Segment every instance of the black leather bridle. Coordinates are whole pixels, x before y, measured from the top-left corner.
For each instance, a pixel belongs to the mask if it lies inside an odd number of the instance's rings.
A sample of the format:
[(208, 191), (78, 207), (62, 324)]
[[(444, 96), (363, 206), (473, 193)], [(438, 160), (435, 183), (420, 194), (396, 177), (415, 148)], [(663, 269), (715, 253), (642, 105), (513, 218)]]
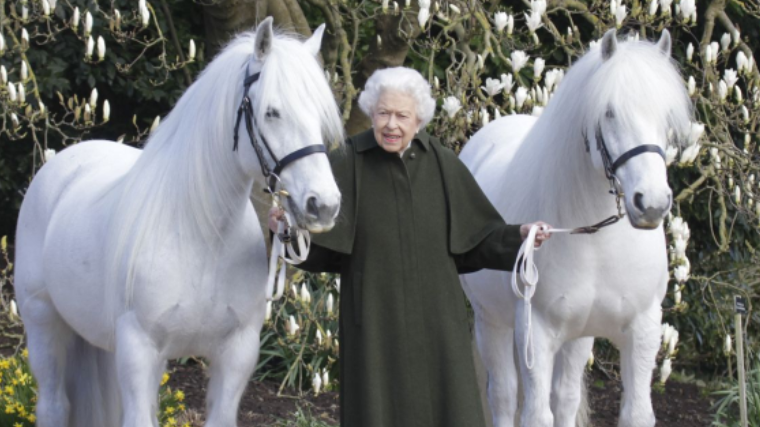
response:
[[(617, 222), (625, 216), (622, 206), (621, 201), (624, 195), (621, 183), (615, 174), (618, 169), (631, 159), (639, 155), (650, 152), (659, 154), (666, 161), (666, 155), (664, 151), (660, 146), (652, 144), (646, 144), (640, 145), (629, 150), (613, 161), (608, 149), (601, 129), (601, 125), (597, 124), (595, 132), (595, 138), (597, 142), (597, 147), (600, 151), (606, 176), (610, 184), (610, 193), (616, 197), (616, 201), (618, 213), (596, 224), (585, 227), (580, 227), (574, 230), (572, 234), (592, 234), (602, 228), (613, 224)], [(584, 131), (583, 136), (587, 153), (590, 152), (590, 141)]]
[[(249, 135), (251, 144), (255, 151), (261, 166), (262, 173), (267, 180), (268, 188), (270, 192), (275, 192), (280, 172), (288, 165), (308, 155), (318, 153), (326, 153), (326, 147), (322, 144), (316, 144), (303, 147), (287, 155), (281, 159), (277, 158), (264, 136), (258, 130), (251, 100), (248, 94), (251, 87), (259, 78), (261, 73), (259, 72), (249, 76), (246, 68), (246, 77), (244, 81), (244, 94), (238, 112), (234, 130), (234, 140), (233, 151), (237, 151), (239, 136), (239, 129), (241, 121), (244, 117), (247, 131)], [(274, 168), (271, 168), (262, 149), (262, 145), (267, 151), (274, 163)]]

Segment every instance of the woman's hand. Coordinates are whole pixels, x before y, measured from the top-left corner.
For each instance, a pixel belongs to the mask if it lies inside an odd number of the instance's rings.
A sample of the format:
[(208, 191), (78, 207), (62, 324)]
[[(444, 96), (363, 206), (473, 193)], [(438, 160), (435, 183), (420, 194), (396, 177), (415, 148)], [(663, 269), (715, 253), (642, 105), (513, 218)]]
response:
[(551, 230), (552, 226), (542, 221), (538, 221), (533, 223), (527, 223), (520, 226), (520, 232), (522, 240), (525, 240), (528, 236), (529, 233), (532, 226), (536, 225), (540, 227), (536, 234), (535, 245), (533, 245), (537, 248), (541, 246), (543, 242), (549, 239), (551, 235), (547, 230)]
[(274, 206), (269, 210), (268, 221), (268, 225), (270, 229), (273, 233), (278, 233), (278, 222), (283, 220), (284, 214), (284, 210), (280, 207)]

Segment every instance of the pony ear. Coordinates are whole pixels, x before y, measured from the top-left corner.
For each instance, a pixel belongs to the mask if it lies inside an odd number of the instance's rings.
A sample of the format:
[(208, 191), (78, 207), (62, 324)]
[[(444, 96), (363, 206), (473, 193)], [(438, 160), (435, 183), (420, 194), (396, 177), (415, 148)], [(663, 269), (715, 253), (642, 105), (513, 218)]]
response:
[(262, 62), (271, 50), (273, 35), (272, 25), (273, 19), (272, 17), (266, 17), (259, 25), (256, 31), (255, 44), (255, 57)]
[(602, 57), (604, 60), (608, 60), (615, 52), (617, 48), (616, 29), (611, 29), (605, 33), (601, 41)]
[(323, 23), (316, 29), (311, 37), (304, 42), (304, 44), (309, 51), (316, 57), (319, 55), (323, 35), (325, 27), (325, 24)]
[(671, 49), (672, 43), (671, 36), (668, 30), (664, 29), (658, 42), (657, 45), (661, 52), (667, 57), (671, 57)]

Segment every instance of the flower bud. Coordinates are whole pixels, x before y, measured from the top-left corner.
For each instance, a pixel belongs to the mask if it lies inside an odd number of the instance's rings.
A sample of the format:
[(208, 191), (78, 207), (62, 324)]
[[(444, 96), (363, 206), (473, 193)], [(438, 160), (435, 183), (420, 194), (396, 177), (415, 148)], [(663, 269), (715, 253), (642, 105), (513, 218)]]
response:
[[(271, 301), (267, 301), (265, 313), (265, 321), (269, 321), (271, 319), (272, 307), (272, 301), (270, 300)], [(105, 104), (104, 106), (104, 111), (105, 109)]]
[(595, 360), (595, 358), (592, 350), (589, 356), (589, 358), (587, 362), (587, 368), (590, 369), (593, 367)]
[(89, 104), (92, 109), (95, 109), (97, 104), (98, 96), (98, 92), (96, 88), (93, 88), (90, 95), (89, 100)]
[(672, 371), (672, 363), (670, 358), (666, 358), (663, 362), (660, 369), (660, 384), (664, 385), (670, 375)]
[(18, 318), (18, 311), (16, 302), (12, 298), (10, 305), (10, 313), (12, 317), (17, 318)]
[(20, 82), (16, 85), (18, 85), (18, 100), (20, 104), (24, 104), (26, 101), (25, 87), (23, 83)]
[(22, 28), (21, 32), (21, 36), (22, 46), (27, 47), (29, 44), (29, 35), (27, 30), (25, 29), (27, 28)]
[(13, 124), (14, 128), (18, 128), (20, 124), (20, 123), (16, 114), (11, 112), (10, 117)]
[(0, 35), (0, 54), (3, 54), (5, 49), (5, 41), (4, 37), (1, 32)]
[(105, 42), (102, 36), (99, 36), (97, 42), (97, 53), (99, 61), (103, 61), (106, 51), (106, 49)]
[(141, 18), (142, 27), (145, 28), (149, 25), (150, 19), (150, 10), (146, 7), (148, 6), (143, 6), (145, 7), (140, 8), (140, 12)]
[(288, 334), (292, 336), (296, 334), (300, 328), (300, 327), (292, 314), (291, 316), (290, 314), (289, 319), (287, 324)]
[(85, 104), (84, 109), (84, 120), (86, 123), (91, 121), (92, 115), (92, 109), (89, 104)]
[(17, 96), (16, 86), (11, 82), (8, 82), (7, 87), (10, 102), (16, 102), (18, 97)]
[(189, 43), (188, 57), (190, 61), (194, 61), (196, 56), (196, 47), (195, 43), (193, 39), (191, 39)]
[(46, 1), (48, 0), (41, 0), (43, 16), (49, 16), (51, 11), (50, 8), (50, 4)]
[(326, 304), (326, 309), (328, 314), (332, 314), (334, 306), (334, 300), (332, 295), (331, 292), (328, 296)]
[(93, 22), (93, 18), (91, 14), (88, 9), (85, 14), (84, 31), (84, 33), (85, 37), (89, 36), (91, 33)]
[(156, 116), (150, 128), (150, 129), (149, 133), (151, 134), (159, 127), (160, 123), (160, 116)]
[(310, 293), (304, 283), (303, 282), (300, 289), (300, 293), (301, 299), (303, 303), (308, 305), (311, 301), (311, 297)]
[(22, 61), (21, 65), (21, 69), (20, 73), (21, 77), (21, 80), (24, 81), (28, 80), (29, 77), (28, 72), (28, 67), (26, 61)]
[(120, 11), (117, 9), (114, 10), (113, 25), (115, 29), (119, 29), (121, 26), (122, 21), (122, 17)]
[(43, 154), (44, 160), (46, 163), (52, 160), (56, 154), (56, 151), (53, 149), (46, 149)]
[(329, 374), (327, 370), (325, 369), (323, 369), (322, 374), (322, 379), (323, 387), (327, 388), (329, 385)]
[(105, 100), (103, 106), (103, 122), (108, 122), (110, 119), (110, 104), (108, 100)]
[(319, 372), (315, 372), (314, 375), (312, 382), (312, 386), (315, 395), (318, 395), (320, 392), (322, 384), (321, 376), (320, 376)]
[(80, 20), (80, 12), (78, 7), (75, 7), (72, 17), (71, 22), (71, 27), (75, 32), (78, 28)]
[(86, 47), (85, 58), (89, 60), (92, 56), (95, 44), (93, 39), (90, 35), (86, 43)]
[(724, 347), (724, 353), (727, 357), (731, 354), (732, 350), (732, 340), (730, 334), (727, 334), (725, 338)]

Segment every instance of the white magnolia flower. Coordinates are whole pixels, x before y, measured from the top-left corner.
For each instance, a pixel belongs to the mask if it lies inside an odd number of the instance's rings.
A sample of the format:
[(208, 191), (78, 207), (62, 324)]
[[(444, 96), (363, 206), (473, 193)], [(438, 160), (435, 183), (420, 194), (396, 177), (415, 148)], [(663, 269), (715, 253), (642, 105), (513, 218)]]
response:
[(661, 325), (662, 343), (662, 347), (667, 347), (670, 340), (675, 329), (669, 324), (665, 323)]
[(0, 65), (0, 84), (4, 84), (3, 85), (7, 84), (8, 81), (7, 72), (6, 68), (4, 66)]
[(670, 166), (676, 158), (678, 154), (678, 148), (672, 145), (668, 144), (666, 150), (666, 166)]
[(389, 0), (382, 0), (381, 7), (382, 7), (382, 11), (383, 13), (387, 13), (389, 6)]
[(21, 64), (21, 72), (20, 70), (21, 79), (22, 81), (26, 81), (28, 78), (28, 67), (26, 61), (22, 61)]
[(547, 72), (545, 76), (544, 77), (544, 82), (546, 87), (548, 91), (552, 91), (557, 80), (559, 70), (555, 68)]
[(686, 259), (686, 253), (687, 241), (680, 236), (674, 239), (674, 250), (676, 259), (681, 260)]
[(72, 17), (71, 24), (72, 29), (76, 31), (78, 27), (80, 20), (80, 12), (78, 7), (75, 7)]
[(676, 346), (677, 346), (679, 339), (679, 334), (677, 330), (673, 329), (673, 333), (668, 343), (668, 349), (667, 353), (669, 359), (674, 354)]
[(334, 306), (334, 299), (332, 294), (330, 293), (328, 296), (326, 304), (326, 310), (328, 314), (332, 314)]
[(689, 277), (689, 268), (685, 265), (680, 265), (674, 269), (674, 277), (678, 282), (679, 283), (683, 283), (687, 281)]
[(486, 108), (482, 107), (480, 112), (481, 124), (482, 127), (485, 127), (490, 121), (490, 116)]
[(461, 14), (461, 10), (456, 6), (452, 4), (450, 4), (449, 7), (450, 10), (456, 14)]
[(323, 337), (321, 332), (318, 328), (315, 335), (319, 346), (321, 346), (322, 345)]
[(196, 56), (196, 47), (195, 43), (193, 39), (191, 39), (189, 43), (188, 56), (189, 61), (194, 61)]
[(537, 29), (543, 26), (541, 15), (534, 11), (533, 10), (529, 16), (527, 13), (524, 14), (526, 19), (526, 24), (530, 32), (530, 33), (534, 33)]
[(453, 96), (448, 96), (450, 97), (445, 98), (443, 103), (442, 108), (447, 114), (449, 118), (453, 118), (456, 114), (461, 108), (461, 103), (457, 98)]
[(16, 114), (15, 113), (11, 113), (10, 115), (14, 128), (15, 128), (19, 127), (20, 123)]
[(399, 12), (399, 6), (398, 2), (394, 1), (393, 3), (394, 13), (396, 16)]
[(440, 84), (439, 80), (437, 76), (434, 76), (433, 81), (433, 86), (436, 90), (440, 89)]
[(658, 0), (651, 0), (649, 4), (648, 12), (649, 16), (655, 16), (658, 8), (659, 4)]
[(29, 45), (29, 35), (27, 30), (25, 29), (27, 28), (22, 28), (21, 33), (21, 35), (22, 45), (27, 46)]
[(743, 97), (741, 89), (739, 86), (734, 86), (734, 97), (737, 103), (742, 103), (743, 101)]
[(49, 16), (51, 11), (50, 8), (50, 4), (46, 1), (48, 0), (43, 0), (41, 1), (43, 14), (45, 17)]
[(0, 32), (0, 54), (2, 54), (4, 52), (5, 48), (5, 41), (4, 37)]
[(508, 14), (504, 12), (496, 12), (494, 15), (494, 21), (496, 28), (498, 32), (502, 32), (505, 27), (507, 26), (508, 20)]
[(699, 140), (703, 134), (706, 126), (702, 123), (696, 122), (691, 122), (689, 131), (688, 140), (688, 144), (690, 145), (694, 144), (699, 141)]
[(688, 87), (688, 92), (689, 96), (693, 96), (696, 92), (696, 84), (695, 80), (693, 76), (689, 76), (687, 87)]
[(511, 36), (513, 34), (514, 24), (514, 15), (510, 15), (508, 16), (507, 25), (507, 34)]
[(731, 354), (732, 350), (732, 341), (731, 337), (728, 333), (725, 338), (724, 347), (724, 354), (727, 356)]
[(29, 11), (28, 7), (24, 5), (23, 7), (22, 5), (22, 15), (21, 13), (22, 21), (24, 22), (28, 21)]
[(729, 33), (723, 33), (723, 34), (720, 40), (720, 44), (723, 52), (726, 53), (728, 52), (731, 44), (731, 37)]
[(516, 106), (516, 101), (514, 96), (510, 94), (509, 99), (509, 107), (511, 111), (514, 111)]
[(314, 391), (315, 395), (320, 393), (322, 385), (322, 380), (320, 375), (319, 372), (315, 372), (314, 376), (312, 380), (312, 387)]
[(547, 3), (545, 0), (531, 0), (530, 7), (531, 5), (531, 11), (536, 13), (540, 16), (546, 13)]
[(688, 62), (691, 62), (692, 60), (693, 55), (694, 51), (694, 46), (691, 42), (687, 45), (686, 54)]
[(737, 184), (734, 188), (734, 201), (736, 205), (740, 205), (741, 203), (741, 190), (739, 186)]
[(624, 20), (627, 16), (626, 6), (624, 5), (619, 5), (616, 10), (615, 14), (616, 24), (618, 28), (621, 27)]
[(741, 73), (745, 71), (748, 65), (748, 59), (744, 52), (740, 50), (737, 54), (736, 58), (737, 68), (738, 72)]
[(151, 134), (159, 127), (160, 123), (160, 116), (156, 116), (151, 126), (149, 133)]
[(731, 33), (732, 38), (734, 46), (735, 46), (739, 44), (741, 40), (740, 33), (738, 29), (734, 29)]
[(336, 278), (335, 281), (335, 287), (338, 293), (340, 293), (341, 282), (341, 278)]
[(378, 34), (377, 37), (377, 46), (380, 47), (382, 46), (382, 39), (381, 35)]
[(86, 47), (85, 58), (90, 59), (92, 56), (95, 44), (93, 39), (90, 35), (86, 43)]
[(710, 45), (712, 53), (712, 62), (714, 65), (717, 61), (720, 51), (720, 46), (718, 42), (717, 41), (713, 41)]
[(705, 48), (704, 57), (704, 61), (703, 61), (705, 65), (708, 64), (712, 63), (712, 56), (713, 54), (711, 45), (706, 45)]
[(718, 89), (719, 99), (722, 102), (726, 100), (728, 93), (728, 88), (727, 83), (723, 80), (721, 79), (719, 83)]
[(299, 298), (298, 290), (295, 284), (291, 284), (291, 293), (294, 300), (298, 300)]
[(500, 77), (503, 89), (506, 92), (511, 92), (511, 90), (514, 84), (513, 82), (513, 78), (512, 74), (508, 74), (504, 73), (500, 75)]
[(682, 235), (683, 226), (685, 222), (682, 217), (678, 216), (669, 219), (668, 231), (673, 237)]
[(671, 359), (667, 358), (663, 360), (663, 362), (660, 369), (660, 383), (664, 385), (668, 378), (672, 372), (672, 364)]
[[(679, 285), (677, 284), (675, 285), (674, 286), (674, 304), (675, 306), (679, 306), (681, 304), (682, 300), (682, 293)], [(673, 352), (669, 352), (669, 356), (671, 353)], [(671, 343), (673, 342), (672, 340)]]
[(39, 113), (40, 115), (44, 115), (46, 111), (45, 103), (39, 102)]
[(545, 66), (545, 60), (539, 57), (534, 62), (534, 68), (533, 66), (534, 74), (534, 78), (535, 82), (540, 80), (544, 70)]
[(93, 22), (93, 18), (91, 14), (88, 9), (85, 14), (84, 33), (85, 36), (89, 36), (91, 33)]
[(724, 71), (724, 75), (723, 79), (726, 83), (728, 87), (728, 89), (732, 89), (738, 80), (737, 72), (734, 70), (729, 68)]
[[(418, 3), (420, 8), (425, 8), (429, 9), (431, 5), (431, 4), (430, 0), (419, 0)], [(407, 5), (408, 7), (408, 4)]]
[(265, 321), (269, 321), (271, 319), (272, 309), (272, 301), (270, 300), (271, 301), (267, 301), (265, 313)]
[(741, 113), (743, 120), (744, 124), (748, 124), (750, 120), (749, 112), (746, 106), (742, 105), (741, 108)]
[(26, 98), (25, 87), (23, 83), (19, 82), (18, 84), (17, 82), (18, 99), (19, 103), (23, 104), (26, 102)]
[(516, 105), (517, 109), (522, 109), (523, 105), (528, 97), (528, 90), (524, 87), (520, 86), (516, 91), (515, 96)]
[(326, 333), (327, 341), (328, 345), (330, 343), (332, 338), (332, 334), (330, 330), (328, 329)]
[(85, 122), (87, 122), (91, 121), (92, 115), (92, 109), (89, 104), (85, 104), (84, 107), (84, 118)]
[(510, 58), (511, 56), (512, 67), (513, 73), (516, 74), (526, 65), (529, 59), (528, 55), (524, 51), (516, 50), (511, 53)]
[(311, 301), (311, 297), (310, 293), (308, 289), (305, 285), (305, 283), (301, 283), (300, 293), (300, 297), (304, 304), (309, 304)]
[(146, 7), (148, 6), (143, 6), (138, 10), (140, 11), (141, 21), (142, 27), (144, 28), (148, 26), (150, 21), (150, 10)]
[(617, 0), (611, 0), (610, 3), (610, 15), (615, 16), (618, 4)]
[(12, 316), (13, 317), (17, 318), (18, 316), (18, 311), (16, 302), (12, 298), (10, 305), (10, 312)]
[(484, 61), (485, 61), (484, 57), (480, 54), (478, 54), (477, 57), (477, 64), (478, 70), (482, 70), (484, 67)]
[(695, 0), (681, 0), (680, 5), (680, 12), (684, 23), (685, 22), (689, 22), (696, 23), (697, 16), (696, 5)]
[(89, 100), (89, 104), (93, 109), (96, 108), (98, 97), (98, 92), (96, 88), (93, 88), (90, 95)]
[(46, 149), (44, 152), (44, 160), (46, 163), (52, 160), (55, 156), (56, 155), (56, 151), (53, 149)]
[(500, 93), (504, 86), (501, 81), (497, 79), (487, 78), (485, 87), (480, 87), (491, 97), (492, 97)]
[(292, 336), (296, 334), (300, 328), (300, 326), (295, 319), (293, 315), (290, 315), (287, 324), (288, 334)]
[(18, 98), (17, 93), (16, 86), (12, 82), (8, 82), (7, 87), (10, 102), (16, 102)]
[(323, 369), (322, 374), (322, 382), (324, 387), (327, 388), (329, 385), (329, 372), (325, 369)]
[(420, 27), (424, 29), (427, 22), (430, 16), (430, 13), (428, 8), (421, 7), (418, 14), (418, 22), (420, 26)]

